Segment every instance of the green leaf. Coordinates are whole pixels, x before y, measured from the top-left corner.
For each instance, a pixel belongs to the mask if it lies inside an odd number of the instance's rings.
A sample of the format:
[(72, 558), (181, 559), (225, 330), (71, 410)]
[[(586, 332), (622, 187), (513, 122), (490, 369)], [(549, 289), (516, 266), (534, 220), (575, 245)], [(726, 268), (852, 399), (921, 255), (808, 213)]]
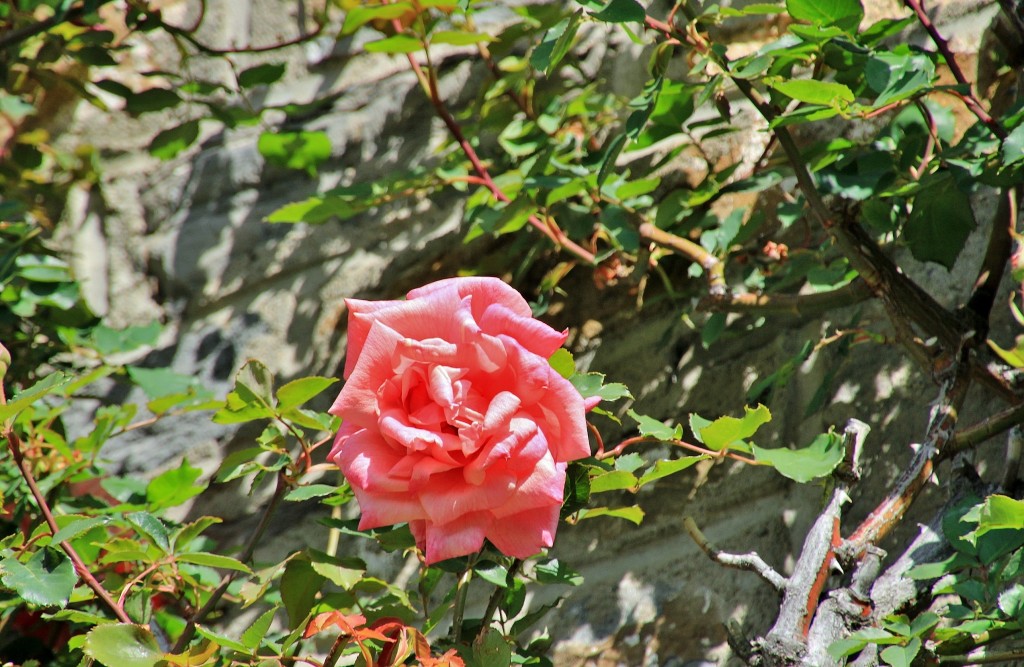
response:
[(884, 52), (873, 55), (865, 65), (865, 77), (869, 86), (878, 93), (873, 106), (880, 107), (909, 97), (931, 85), (936, 75), (934, 63), (925, 54), (909, 51), (903, 52)]
[(34, 553), (24, 565), (12, 555), (5, 555), (0, 561), (0, 579), (4, 586), (12, 590), (23, 600), (30, 605), (40, 607), (62, 607), (66, 606), (77, 582), (77, 576), (72, 562), (64, 552), (56, 548), (44, 547)]
[(176, 105), (181, 101), (179, 96), (172, 90), (164, 88), (152, 88), (138, 93), (134, 93), (126, 98), (126, 111), (134, 116), (149, 112), (159, 111)]
[(70, 540), (88, 531), (97, 526), (106, 524), (110, 522), (110, 517), (88, 517), (74, 520), (60, 528), (60, 530), (51, 538), (51, 543), (56, 545), (61, 542)]
[(495, 628), (489, 628), (481, 641), (473, 641), (472, 652), (466, 667), (508, 667), (512, 661), (512, 647), (501, 632)]
[(880, 656), (884, 662), (892, 667), (911, 667), (914, 659), (920, 650), (921, 646), (921, 640), (915, 636), (904, 646), (890, 646), (880, 652)]
[(219, 554), (204, 552), (187, 552), (174, 555), (177, 561), (199, 565), (242, 572), (248, 574), (252, 574), (252, 570), (246, 565), (237, 559)]
[(494, 585), (504, 588), (508, 586), (507, 578), (508, 576), (508, 569), (501, 564), (491, 561), (482, 561), (473, 567), (473, 572), (482, 579)]
[(253, 652), (244, 644), (231, 638), (226, 635), (219, 633), (204, 625), (196, 624), (196, 631), (199, 635), (214, 642), (218, 645), (225, 648), (245, 654), (249, 654)]
[(311, 484), (300, 486), (290, 491), (284, 496), (284, 500), (291, 501), (301, 501), (325, 496), (329, 495), (337, 490), (336, 486), (325, 484)]
[(143, 346), (150, 346), (155, 345), (162, 328), (159, 322), (154, 321), (148, 325), (128, 327), (124, 329), (114, 329), (101, 324), (91, 331), (90, 342), (94, 349), (102, 355), (107, 355), (134, 350)]
[(222, 523), (223, 519), (211, 516), (203, 516), (177, 529), (173, 535), (171, 541), (175, 548), (182, 547), (186, 547), (209, 527), (216, 524)]
[(337, 382), (336, 378), (313, 376), (298, 379), (287, 383), (277, 390), (278, 410), (282, 412), (305, 403), (321, 393), (329, 387)]
[(108, 667), (154, 667), (165, 658), (165, 654), (160, 650), (158, 642), (149, 629), (142, 626), (131, 624), (113, 624), (96, 626), (86, 636), (83, 648), (86, 655)]
[(849, 31), (855, 30), (865, 15), (860, 0), (786, 0), (786, 9), (795, 20), (805, 21), (822, 26), (838, 25)]
[(269, 163), (291, 169), (307, 171), (310, 175), (316, 175), (318, 166), (331, 157), (331, 143), (326, 133), (321, 131), (300, 131), (296, 132), (261, 133), (257, 143), (258, 151)]
[(682, 435), (682, 425), (670, 426), (666, 425), (660, 421), (645, 415), (641, 415), (630, 409), (626, 414), (636, 421), (641, 435), (658, 439), (664, 441), (669, 441), (681, 439)]
[(969, 235), (977, 226), (968, 195), (958, 188), (949, 174), (935, 180), (915, 196), (913, 208), (903, 231), (903, 236), (916, 260), (935, 262), (951, 270)]
[(620, 134), (612, 139), (608, 144), (600, 163), (597, 175), (597, 185), (599, 190), (611, 173), (615, 165), (616, 160), (624, 147), (628, 138), (626, 134)]
[(612, 401), (625, 397), (631, 397), (627, 387), (619, 383), (604, 384), (605, 375), (598, 373), (577, 373), (568, 378), (575, 388), (579, 391), (582, 397), (586, 398), (598, 396), (603, 400)]
[(191, 120), (174, 127), (161, 131), (151, 141), (148, 149), (150, 154), (162, 160), (168, 160), (173, 158), (193, 144), (199, 136), (200, 120)]
[(342, 27), (341, 34), (348, 35), (363, 25), (371, 21), (388, 21), (403, 16), (406, 12), (414, 11), (411, 2), (396, 2), (391, 4), (366, 6), (358, 5), (352, 8), (346, 13), (345, 20)]
[(243, 633), (240, 638), (242, 644), (246, 646), (250, 651), (253, 651), (259, 646), (269, 629), (275, 615), (279, 607), (275, 606), (262, 613)]
[(572, 354), (564, 348), (559, 348), (549, 359), (549, 363), (553, 369), (557, 372), (564, 378), (571, 378), (575, 373), (575, 363)]
[(612, 23), (633, 22), (643, 22), (646, 18), (646, 13), (643, 7), (635, 0), (611, 0), (600, 12), (590, 14), (592, 17), (600, 21)]
[(619, 508), (615, 508), (601, 507), (581, 510), (579, 514), (580, 519), (606, 516), (625, 519), (637, 525), (640, 525), (645, 514), (643, 510), (638, 506), (634, 505), (629, 507)]
[(832, 433), (825, 433), (817, 436), (807, 448), (792, 450), (784, 448), (772, 449), (764, 449), (755, 445), (751, 446), (756, 459), (771, 464), (784, 476), (802, 483), (830, 474), (843, 459), (845, 452), (842, 437)]
[(771, 421), (771, 414), (767, 407), (760, 404), (755, 408), (744, 407), (744, 417), (738, 418), (727, 416), (716, 419), (706, 426), (700, 429), (700, 439), (710, 449), (718, 451), (730, 446), (734, 446), (750, 437), (763, 425)]
[(125, 369), (132, 382), (141, 388), (150, 399), (158, 399), (169, 395), (186, 393), (198, 384), (194, 377), (177, 373), (167, 368), (145, 368), (133, 366), (126, 366)]
[(641, 487), (651, 482), (685, 470), (700, 461), (709, 458), (706, 454), (697, 456), (692, 456), (671, 460), (658, 460), (651, 469), (643, 474), (639, 480), (639, 486)]
[(309, 553), (313, 570), (344, 590), (350, 590), (363, 579), (366, 572), (366, 563), (356, 558), (339, 558), (310, 548)]
[(281, 579), (281, 598), (286, 610), (288, 618), (288, 627), (293, 630), (304, 621), (312, 608), (320, 588), (325, 580), (324, 576), (317, 572), (308, 558), (300, 555), (288, 561)]
[(195, 484), (196, 480), (202, 475), (202, 469), (190, 466), (186, 457), (178, 468), (166, 471), (151, 480), (147, 486), (146, 491), (147, 502), (151, 509), (158, 510), (178, 506), (203, 492), (207, 488), (207, 483)]
[(1024, 501), (1019, 501), (1004, 495), (997, 495), (987, 496), (981, 510), (976, 534), (980, 536), (991, 530), (1008, 528), (1018, 530), (1024, 529)]
[(405, 54), (416, 52), (423, 49), (423, 43), (418, 39), (409, 35), (397, 34), (386, 38), (366, 43), (363, 48), (368, 52), (375, 53)]
[(241, 72), (238, 77), (238, 83), (243, 88), (250, 88), (259, 85), (269, 85), (281, 79), (285, 72), (287, 66), (283, 63), (265, 63), (247, 69)]
[(429, 38), (431, 44), (447, 44), (451, 45), (462, 46), (495, 41), (494, 37), (485, 33), (465, 31), (456, 31), (446, 30), (432, 33)]
[(630, 472), (623, 470), (617, 470), (597, 475), (591, 479), (590, 490), (592, 494), (602, 492), (629, 489), (634, 491), (637, 486), (639, 480)]
[(1024, 160), (1024, 123), (1015, 128), (1003, 141), (1000, 151), (1003, 162), (1007, 165), (1012, 165), (1019, 161)]
[(852, 91), (845, 85), (838, 83), (806, 79), (775, 80), (769, 84), (772, 88), (795, 100), (811, 104), (818, 104), (826, 106), (834, 106), (841, 102), (849, 103), (854, 101), (855, 97)]
[(564, 585), (577, 586), (583, 583), (584, 579), (580, 574), (564, 564), (557, 559), (551, 559), (547, 561), (538, 562), (534, 569), (534, 574), (540, 584), (560, 584)]
[(150, 538), (152, 543), (160, 548), (165, 552), (170, 549), (170, 543), (168, 531), (162, 521), (150, 513), (140, 511), (125, 515), (125, 518), (144, 535)]
[(15, 394), (7, 404), (0, 406), (0, 422), (6, 421), (34, 403), (40, 398), (71, 382), (72, 377), (61, 372), (55, 372), (45, 377), (26, 389)]
[(1011, 619), (1015, 619), (1019, 617), (1024, 609), (1024, 586), (1018, 583), (1000, 593), (998, 597), (998, 606), (1000, 610)]
[(543, 71), (545, 75), (550, 77), (571, 47), (579, 28), (582, 16), (582, 8), (569, 17), (547, 30), (541, 42), (532, 52), (530, 58), (530, 65), (536, 69)]
[(274, 416), (273, 375), (263, 363), (256, 360), (250, 360), (236, 373), (234, 390), (228, 394), (224, 408), (216, 413), (213, 418), (214, 422), (224, 424), (240, 423)]

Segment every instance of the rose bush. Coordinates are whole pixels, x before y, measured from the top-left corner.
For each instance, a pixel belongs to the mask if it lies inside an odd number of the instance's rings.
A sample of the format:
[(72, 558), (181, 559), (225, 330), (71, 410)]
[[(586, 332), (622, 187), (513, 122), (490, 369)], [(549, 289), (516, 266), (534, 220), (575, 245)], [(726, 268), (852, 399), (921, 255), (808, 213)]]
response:
[(548, 360), (568, 336), (535, 319), (522, 295), (496, 278), (445, 279), (411, 291), (406, 300), (373, 302), (349, 299), (348, 351), (344, 374), (346, 382), (330, 411), (344, 420), (330, 452), (351, 485), (361, 508), (361, 530), (407, 521), (428, 563), (479, 551), (485, 538), (505, 554), (524, 559), (552, 545), (562, 501), (567, 462), (590, 455), (583, 399), (573, 385), (552, 369)]

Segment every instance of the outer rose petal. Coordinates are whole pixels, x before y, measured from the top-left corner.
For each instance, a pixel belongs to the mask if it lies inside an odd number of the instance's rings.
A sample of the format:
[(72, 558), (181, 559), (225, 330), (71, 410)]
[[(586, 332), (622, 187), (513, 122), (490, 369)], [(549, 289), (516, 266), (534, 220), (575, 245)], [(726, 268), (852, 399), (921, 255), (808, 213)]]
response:
[(525, 558), (537, 554), (542, 549), (553, 545), (555, 530), (559, 519), (560, 503), (550, 506), (529, 510), (494, 521), (486, 536), (502, 553), (518, 558)]
[(519, 292), (498, 279), (487, 277), (465, 277), (440, 280), (410, 291), (406, 297), (411, 300), (425, 297), (449, 290), (455, 291), (460, 297), (474, 296), (474, 316), (479, 320), (487, 306), (491, 304), (501, 304), (522, 317), (533, 317), (529, 305)]
[(432, 563), (472, 553), (481, 550), (483, 541), (492, 521), (485, 513), (478, 512), (465, 515), (448, 524), (438, 524), (427, 521), (425, 525), (425, 543), (420, 545), (424, 550), (427, 563)]

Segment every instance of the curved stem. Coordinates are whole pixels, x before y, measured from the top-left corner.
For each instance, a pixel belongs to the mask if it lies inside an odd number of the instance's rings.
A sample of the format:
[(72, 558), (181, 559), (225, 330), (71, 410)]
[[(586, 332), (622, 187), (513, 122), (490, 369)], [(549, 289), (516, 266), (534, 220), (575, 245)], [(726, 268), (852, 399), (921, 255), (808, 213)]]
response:
[[(21, 447), (21, 439), (8, 424), (4, 433), (4, 437), (8, 442), (8, 447), (14, 461), (43, 515), (52, 535), (56, 535), (59, 529), (53, 514), (36, 482), (29, 465), (25, 459)], [(122, 608), (110, 595), (94, 576), (76, 551), (68, 541), (63, 541), (58, 544), (64, 552), (68, 555), (78, 575), (120, 622), (128, 624), (134, 623)], [(5, 398), (0, 393), (0, 404), (6, 404)]]
[[(182, 653), (194, 636), (196, 625), (204, 619), (216, 606), (227, 590), (232, 581), (238, 576), (239, 572), (233, 570), (224, 576), (205, 604), (190, 617), (184, 630), (173, 648), (173, 653)], [(241, 554), (237, 559), (244, 563), (251, 559), (258, 543), (266, 529), (275, 510), (289, 485), (286, 474), (282, 471), (278, 473), (275, 491)]]

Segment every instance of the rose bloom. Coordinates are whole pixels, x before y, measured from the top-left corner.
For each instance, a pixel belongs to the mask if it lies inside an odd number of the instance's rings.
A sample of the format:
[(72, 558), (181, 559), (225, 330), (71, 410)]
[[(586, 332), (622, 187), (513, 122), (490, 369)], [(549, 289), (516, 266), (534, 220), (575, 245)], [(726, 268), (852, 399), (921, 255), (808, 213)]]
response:
[(583, 400), (575, 387), (551, 368), (548, 360), (568, 336), (533, 318), (528, 304), (519, 293), (495, 277), (445, 279), (411, 291), (405, 301), (367, 301), (348, 299), (348, 351), (344, 374), (347, 382), (329, 412), (344, 419), (330, 454), (351, 485), (361, 509), (360, 530), (407, 521), (428, 564), (478, 551), (486, 538), (504, 554), (524, 559), (552, 545), (561, 507), (567, 461), (590, 456)]

